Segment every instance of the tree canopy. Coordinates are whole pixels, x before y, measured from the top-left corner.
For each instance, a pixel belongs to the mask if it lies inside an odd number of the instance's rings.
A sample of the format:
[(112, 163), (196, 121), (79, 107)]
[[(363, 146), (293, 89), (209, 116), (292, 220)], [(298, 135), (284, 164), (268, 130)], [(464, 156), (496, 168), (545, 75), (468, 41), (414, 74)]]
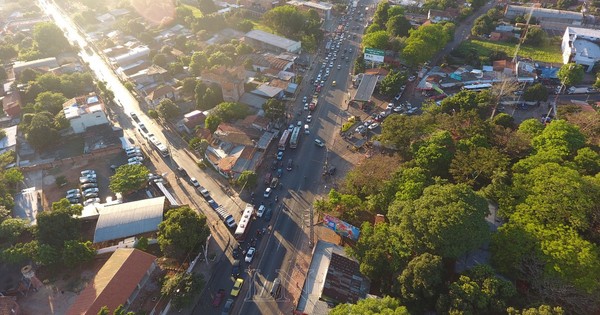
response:
[(210, 232), (206, 221), (206, 217), (197, 213), (197, 212), (186, 206), (169, 210), (166, 214), (164, 220), (159, 225), (158, 238), (158, 242), (163, 253), (168, 257), (176, 258), (180, 260), (193, 257), (193, 252), (198, 250), (205, 242)]
[(569, 63), (562, 66), (557, 73), (558, 77), (564, 85), (571, 86), (578, 84), (583, 80), (584, 74), (584, 70), (582, 65), (573, 63)]
[(361, 299), (355, 304), (340, 304), (333, 308), (329, 313), (331, 315), (366, 314), (375, 315), (410, 315), (406, 307), (402, 306), (398, 300), (388, 296), (381, 299), (373, 298)]
[(145, 166), (141, 165), (120, 165), (116, 170), (115, 174), (112, 176), (110, 178), (109, 188), (116, 193), (121, 193), (128, 194), (143, 188), (147, 186), (148, 180), (149, 170)]

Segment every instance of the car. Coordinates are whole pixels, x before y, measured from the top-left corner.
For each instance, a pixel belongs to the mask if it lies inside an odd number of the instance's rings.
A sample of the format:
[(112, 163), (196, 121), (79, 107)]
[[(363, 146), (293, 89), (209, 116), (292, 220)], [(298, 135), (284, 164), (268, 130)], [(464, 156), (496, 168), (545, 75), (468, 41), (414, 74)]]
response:
[(92, 187), (94, 188), (89, 188), (84, 190), (83, 193), (87, 195), (89, 193), (98, 193), (99, 191), (100, 190), (96, 187)]
[(140, 121), (137, 115), (133, 112), (132, 113), (131, 111), (130, 116), (135, 122), (139, 122)]
[(228, 215), (230, 216), (226, 217), (224, 221), (226, 225), (230, 228), (232, 228), (236, 226), (236, 224), (235, 220), (232, 215)]
[(272, 188), (268, 187), (267, 187), (263, 195), (265, 198), (269, 198), (272, 191)]
[(236, 259), (236, 255), (237, 257), (239, 255), (239, 251), (238, 249), (234, 249), (235, 253), (234, 258), (235, 259), (232, 265), (232, 275), (235, 277), (239, 276), (240, 272), (240, 264), (241, 266), (240, 260)]
[(293, 131), (294, 127), (293, 123), (292, 125), (291, 123), (288, 128), (289, 131)]
[(315, 139), (314, 142), (317, 146), (322, 147), (326, 146), (325, 145), (324, 142), (318, 139)]
[(142, 133), (146, 133), (147, 135), (148, 131), (144, 124), (143, 123), (139, 123), (138, 125), (140, 132), (140, 133), (144, 134)]
[(92, 198), (97, 198), (99, 197), (98, 193), (91, 192), (86, 194), (85, 193), (84, 197), (86, 200)]
[(393, 103), (388, 103), (387, 107), (386, 105), (386, 110), (390, 110), (393, 109), (394, 105)]
[(266, 221), (270, 221), (270, 220), (272, 216), (272, 209), (270, 208), (268, 208), (265, 212), (263, 216), (263, 217)]
[(200, 185), (198, 181), (193, 177), (191, 177), (190, 180), (190, 184), (194, 187), (199, 187)]
[(334, 175), (336, 172), (336, 167), (334, 166), (328, 169), (324, 170), (322, 175), (325, 176), (330, 175)]
[(257, 211), (257, 217), (262, 217), (266, 209), (267, 208), (263, 205), (260, 205)]
[(230, 293), (231, 295), (232, 296), (237, 297), (243, 285), (244, 281), (242, 278), (237, 278), (234, 283), (234, 285)]
[(287, 168), (285, 168), (289, 171), (292, 171), (293, 167), (293, 160), (291, 159), (289, 159), (287, 164)]
[(363, 125), (358, 126), (355, 130), (355, 132), (360, 133), (364, 132), (366, 127)]
[(71, 203), (69, 204), (81, 204), (81, 202), (80, 198), (72, 198), (70, 199), (67, 200)]
[(416, 76), (413, 75), (409, 77), (408, 80), (410, 82), (412, 82), (416, 80)]
[(316, 89), (316, 91), (317, 93), (321, 91), (321, 85), (318, 85)]
[(303, 111), (304, 110), (309, 110), (309, 104), (308, 103), (304, 103)]
[(85, 200), (83, 204), (85, 206), (93, 204), (100, 203), (100, 198), (91, 198), (86, 200)]
[(219, 206), (217, 202), (213, 199), (209, 199), (208, 201), (207, 199), (208, 204), (210, 205), (212, 209), (217, 209)]
[(78, 192), (75, 193), (67, 194), (65, 198), (68, 199), (77, 199), (81, 198), (81, 194)]
[(282, 160), (284, 153), (283, 151), (279, 151), (277, 154), (277, 160)]
[(67, 197), (68, 195), (79, 194), (80, 192), (80, 190), (78, 189), (71, 189), (67, 191), (66, 192)]
[(401, 106), (396, 106), (398, 107), (394, 107), (393, 110), (393, 111), (397, 113), (402, 111), (403, 109), (403, 107)]
[(283, 173), (281, 168), (277, 169), (277, 175), (279, 178), (283, 176), (282, 175)]
[(205, 199), (209, 199), (210, 197), (210, 192), (205, 188), (201, 186), (197, 188), (200, 193)]
[(377, 128), (378, 126), (379, 128), (379, 123), (375, 122), (371, 124), (368, 127), (369, 130), (373, 130)]
[(247, 252), (245, 258), (245, 262), (250, 263), (252, 262), (254, 255), (256, 250), (255, 247), (250, 247)]
[(94, 175), (97, 173), (93, 170), (83, 170), (85, 171), (81, 171), (81, 175), (82, 177), (92, 175), (92, 174)]
[(213, 307), (219, 307), (222, 301), (225, 296), (225, 290), (223, 289), (219, 289), (216, 293), (211, 303)]
[(307, 102), (307, 96), (304, 96), (303, 98), (303, 102)]
[(230, 312), (233, 306), (234, 299), (228, 299), (225, 304), (222, 311), (221, 315), (229, 315)]
[(402, 85), (400, 88), (401, 91), (403, 92), (405, 90), (406, 86), (407, 85)]
[(524, 93), (524, 91), (520, 90), (513, 92), (513, 94), (519, 96), (519, 95), (523, 95)]
[(338, 83), (334, 80), (332, 83), (332, 87), (333, 85), (335, 87), (337, 84)]
[(136, 157), (132, 157), (128, 159), (128, 163), (139, 162), (143, 162), (143, 158), (138, 156), (134, 156)]
[(309, 123), (310, 123), (312, 119), (312, 115), (308, 115), (306, 119), (306, 122)]
[(301, 122), (303, 121), (297, 121), (297, 126), (300, 127), (301, 127), (303, 123)]
[(418, 108), (414, 107), (412, 108), (410, 108), (407, 112), (407, 114), (412, 114), (416, 112)]
[(131, 161), (133, 162), (128, 162), (128, 165), (142, 165), (142, 162), (138, 161)]
[(92, 177), (80, 177), (79, 182), (80, 180), (80, 184), (92, 183), (96, 183), (97, 181), (97, 179)]
[(340, 70), (341, 69), (341, 65), (338, 64), (337, 69)]
[(400, 99), (402, 94), (400, 93), (399, 93), (393, 98), (397, 101), (401, 100)]

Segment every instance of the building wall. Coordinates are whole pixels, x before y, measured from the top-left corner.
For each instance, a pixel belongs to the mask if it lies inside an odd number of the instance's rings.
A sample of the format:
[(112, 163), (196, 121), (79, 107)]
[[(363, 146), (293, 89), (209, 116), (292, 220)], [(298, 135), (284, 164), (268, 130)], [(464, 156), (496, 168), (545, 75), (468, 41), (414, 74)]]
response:
[(70, 120), (71, 127), (75, 133), (83, 133), (86, 129), (90, 127), (104, 124), (108, 124), (109, 122), (106, 115), (103, 111), (99, 111), (91, 113), (86, 113), (76, 118)]
[(588, 36), (576, 36), (569, 34), (569, 29), (566, 29), (561, 43), (561, 47), (563, 59), (564, 64), (571, 62), (582, 65), (586, 67), (586, 72), (590, 72), (593, 68), (598, 59), (591, 58), (579, 55), (574, 47), (574, 41), (578, 39), (584, 40), (588, 40), (594, 42), (598, 41), (600, 38), (596, 38)]

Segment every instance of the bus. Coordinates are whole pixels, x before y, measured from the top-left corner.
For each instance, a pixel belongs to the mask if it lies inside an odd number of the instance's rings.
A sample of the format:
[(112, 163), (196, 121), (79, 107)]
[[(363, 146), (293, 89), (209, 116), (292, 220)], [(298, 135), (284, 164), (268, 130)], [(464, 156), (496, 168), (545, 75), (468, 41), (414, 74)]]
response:
[(278, 145), (278, 149), (281, 151), (284, 151), (286, 147), (290, 134), (290, 132), (287, 128), (283, 133), (281, 137)]
[(247, 204), (244, 210), (234, 234), (236, 240), (240, 243), (244, 242), (247, 234), (250, 229), (249, 226), (251, 222), (252, 218), (254, 214), (254, 206), (250, 204)]
[(149, 134), (148, 136), (148, 140), (151, 146), (157, 150), (163, 157), (167, 157), (169, 156), (169, 152), (168, 147), (160, 142), (153, 134)]
[(290, 141), (290, 148), (294, 149), (297, 148), (298, 143), (300, 135), (300, 129), (302, 128), (298, 126), (293, 129), (292, 135)]
[(478, 92), (486, 90), (492, 87), (492, 84), (488, 83), (483, 83), (485, 84), (478, 84), (466, 85), (461, 88), (464, 90)]

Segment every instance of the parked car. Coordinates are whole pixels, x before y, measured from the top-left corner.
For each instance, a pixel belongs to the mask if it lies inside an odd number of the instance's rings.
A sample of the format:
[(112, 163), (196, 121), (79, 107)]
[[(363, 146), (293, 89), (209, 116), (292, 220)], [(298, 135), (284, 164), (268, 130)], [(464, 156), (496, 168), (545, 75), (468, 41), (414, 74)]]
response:
[(225, 296), (225, 290), (223, 289), (219, 289), (216, 293), (211, 303), (213, 307), (219, 307), (222, 301)]
[(84, 196), (84, 197), (86, 200), (92, 198), (97, 198), (99, 197), (98, 193), (92, 192), (88, 193), (87, 192)]
[(98, 193), (99, 191), (100, 190), (96, 187), (92, 188), (89, 188), (84, 190), (83, 192), (86, 196), (89, 193)]
[(95, 170), (83, 170), (85, 171), (81, 171), (81, 175), (82, 177), (87, 176), (94, 175), (95, 177), (96, 173)]
[(409, 77), (408, 80), (410, 82), (412, 82), (416, 80), (416, 76), (413, 75)]
[(211, 208), (216, 210), (219, 206), (217, 202), (216, 204), (216, 200), (215, 202), (214, 199), (211, 199), (207, 200), (208, 204), (212, 207)]
[(265, 198), (269, 198), (272, 191), (272, 188), (268, 187), (265, 190), (265, 191), (263, 195)]
[(250, 247), (247, 252), (245, 258), (245, 262), (250, 263), (252, 262), (254, 255), (256, 250), (255, 247)]
[(200, 185), (198, 181), (193, 177), (191, 177), (190, 180), (191, 185), (194, 187), (199, 187)]
[(96, 183), (97, 181), (98, 180), (94, 177), (80, 177), (79, 181), (80, 181), (81, 184), (92, 183)]
[(324, 142), (320, 141), (322, 140), (316, 139), (314, 141), (316, 145), (320, 147), (324, 147), (325, 146)]
[(130, 116), (136, 123), (139, 123), (140, 121), (137, 115), (133, 112), (132, 113), (131, 111)]
[(403, 94), (399, 93), (393, 98), (397, 101), (399, 101), (402, 95)]
[(371, 124), (368, 127), (369, 130), (373, 130), (377, 128), (378, 126), (379, 128), (379, 123), (375, 122)]
[(222, 311), (221, 315), (229, 315), (230, 312), (233, 306), (233, 299), (228, 299), (225, 304)]
[(83, 205), (85, 206), (93, 204), (98, 203), (100, 202), (100, 198), (90, 198), (92, 199), (88, 199), (84, 201)]
[(210, 197), (210, 192), (205, 188), (201, 186), (200, 186), (197, 188), (200, 193), (205, 199), (209, 199)]
[(78, 189), (71, 189), (67, 191), (66, 190), (66, 195), (79, 194), (80, 192), (80, 190)]
[(185, 169), (181, 167), (177, 167), (177, 169), (178, 173), (182, 176), (187, 177), (188, 175), (187, 171)]
[(232, 275), (235, 277), (239, 276), (240, 272), (240, 260), (236, 259), (235, 259), (232, 265)]

